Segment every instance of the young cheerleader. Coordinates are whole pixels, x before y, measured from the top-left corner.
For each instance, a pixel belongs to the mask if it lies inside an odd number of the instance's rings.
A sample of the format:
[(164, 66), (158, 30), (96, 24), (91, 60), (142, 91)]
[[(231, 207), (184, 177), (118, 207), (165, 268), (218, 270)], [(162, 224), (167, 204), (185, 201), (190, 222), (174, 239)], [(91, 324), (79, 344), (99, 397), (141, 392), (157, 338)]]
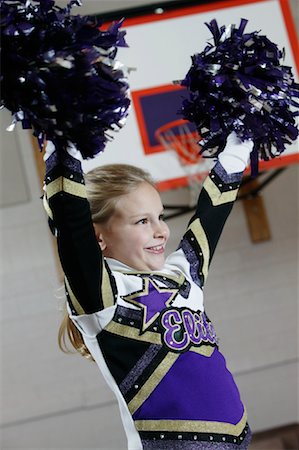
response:
[(130, 450), (148, 449), (247, 449), (250, 441), (246, 410), (241, 401), (239, 392), (220, 352), (214, 328), (204, 310), (203, 291), (210, 263), (225, 222), (232, 208), (252, 146), (251, 141), (241, 142), (233, 132), (229, 137), (225, 148), (206, 180), (200, 193), (195, 215), (191, 220), (177, 250), (165, 259), (165, 248), (169, 235), (169, 229), (163, 219), (163, 208), (158, 191), (149, 175), (139, 168), (126, 165), (112, 165), (96, 168), (86, 175), (86, 188), (79, 157), (74, 147), (70, 146), (66, 152), (58, 151), (52, 143), (48, 143), (46, 155), (45, 204), (52, 230), (56, 233), (60, 258), (65, 275), (68, 315), (67, 331), (75, 347), (82, 353), (92, 355), (117, 399)]
[(17, 120), (26, 128), (31, 124), (40, 142), (45, 134), (56, 142), (49, 144), (46, 154), (45, 203), (51, 228), (57, 237), (58, 249), (64, 273), (69, 319), (64, 326), (76, 348), (94, 359), (117, 398), (130, 450), (151, 449), (246, 449), (250, 440), (246, 412), (233, 379), (219, 350), (215, 331), (204, 310), (203, 291), (210, 263), (223, 227), (233, 205), (252, 146), (250, 141), (241, 142), (234, 133), (229, 136), (224, 151), (219, 153), (228, 130), (236, 129), (241, 137), (250, 137), (255, 145), (251, 167), (257, 171), (258, 157), (267, 160), (283, 152), (286, 144), (297, 139), (298, 131), (295, 123), (298, 88), (289, 66), (280, 65), (285, 53), (260, 32), (244, 33), (247, 20), (241, 19), (240, 25), (219, 26), (214, 18), (208, 25), (213, 37), (203, 51), (192, 57), (192, 65), (181, 85), (189, 90), (189, 99), (182, 102), (181, 115), (195, 124), (207, 147), (218, 153), (219, 159), (204, 183), (195, 212), (177, 250), (168, 257), (164, 257), (169, 231), (163, 220), (163, 206), (153, 182), (142, 170), (124, 165), (114, 165), (96, 169), (87, 176), (87, 192), (77, 150), (67, 141), (76, 142), (82, 157), (92, 157), (104, 148), (110, 131), (121, 128), (129, 108), (128, 83), (123, 65), (115, 59), (117, 48), (126, 45), (120, 21), (101, 31), (102, 21), (94, 17), (70, 16), (72, 6), (81, 2), (72, 0), (65, 8), (57, 7), (53, 1), (1, 0), (1, 40), (4, 72), (0, 83), (4, 94), (2, 102), (13, 114), (12, 129)]

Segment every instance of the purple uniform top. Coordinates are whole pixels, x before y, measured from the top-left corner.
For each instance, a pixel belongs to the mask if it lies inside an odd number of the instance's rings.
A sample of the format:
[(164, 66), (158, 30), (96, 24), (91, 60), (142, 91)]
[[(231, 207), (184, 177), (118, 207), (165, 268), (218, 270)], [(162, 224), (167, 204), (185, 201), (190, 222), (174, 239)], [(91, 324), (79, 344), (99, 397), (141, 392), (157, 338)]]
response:
[(139, 272), (115, 260), (103, 258), (94, 234), (80, 163), (69, 156), (60, 157), (56, 151), (47, 161), (45, 203), (49, 216), (50, 225), (57, 237), (60, 257), (65, 274), (67, 303), (70, 316), (82, 334), (85, 342), (108, 384), (117, 397), (130, 450), (151, 449), (248, 449), (250, 434), (246, 412), (235, 383), (218, 348), (218, 340), (213, 326), (204, 309), (203, 290), (211, 260), (224, 225), (234, 203), (243, 173), (228, 174), (218, 161), (204, 183), (198, 202), (195, 214), (191, 220), (177, 250), (168, 257), (163, 270), (150, 272)]

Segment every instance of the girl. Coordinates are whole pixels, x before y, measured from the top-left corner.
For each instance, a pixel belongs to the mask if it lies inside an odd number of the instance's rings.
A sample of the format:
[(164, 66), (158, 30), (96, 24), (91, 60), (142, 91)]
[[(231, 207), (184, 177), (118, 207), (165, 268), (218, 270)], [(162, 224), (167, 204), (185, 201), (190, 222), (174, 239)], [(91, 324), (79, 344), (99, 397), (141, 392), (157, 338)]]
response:
[(218, 161), (205, 181), (199, 197), (196, 213), (190, 222), (177, 251), (165, 259), (165, 248), (169, 235), (169, 228), (163, 220), (163, 206), (152, 179), (142, 170), (128, 165), (114, 165), (99, 167), (86, 175), (86, 189), (78, 153), (72, 145), (65, 151), (57, 150), (52, 143), (48, 143), (46, 155), (45, 204), (51, 227), (57, 237), (59, 254), (65, 275), (68, 315), (67, 331), (75, 347), (81, 352), (92, 356), (117, 398), (130, 450), (151, 449), (247, 449), (250, 441), (246, 411), (240, 399), (239, 392), (220, 352), (214, 328), (204, 311), (203, 290), (211, 260), (225, 222), (232, 208), (252, 146), (251, 141), (241, 142), (232, 132)]

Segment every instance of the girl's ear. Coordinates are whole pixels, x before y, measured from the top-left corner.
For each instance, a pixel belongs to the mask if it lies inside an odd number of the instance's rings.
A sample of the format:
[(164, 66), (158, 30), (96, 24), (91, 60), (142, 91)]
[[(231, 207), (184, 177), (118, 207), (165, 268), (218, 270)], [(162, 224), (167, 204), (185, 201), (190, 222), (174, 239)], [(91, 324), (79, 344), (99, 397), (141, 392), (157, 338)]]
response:
[(98, 224), (93, 224), (94, 229), (96, 237), (96, 238), (101, 249), (101, 251), (104, 251), (107, 247), (107, 246), (104, 239), (101, 228)]

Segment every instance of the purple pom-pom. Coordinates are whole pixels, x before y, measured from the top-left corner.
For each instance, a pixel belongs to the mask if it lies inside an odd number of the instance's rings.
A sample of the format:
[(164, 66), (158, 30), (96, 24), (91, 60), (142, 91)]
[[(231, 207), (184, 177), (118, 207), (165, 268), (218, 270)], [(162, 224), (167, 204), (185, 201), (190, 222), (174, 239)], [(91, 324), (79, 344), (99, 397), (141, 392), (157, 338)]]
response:
[(42, 142), (44, 137), (53, 141), (58, 148), (66, 148), (69, 142), (73, 142), (84, 158), (90, 158), (103, 150), (107, 142), (111, 137), (106, 131), (121, 129), (127, 115), (130, 102), (128, 95), (129, 90), (125, 67), (115, 59), (117, 47), (126, 46), (124, 38), (125, 31), (120, 31), (121, 22), (113, 24), (108, 30), (101, 30), (102, 23), (96, 18), (69, 14), (73, 5), (80, 5), (80, 0), (72, 0), (65, 9), (55, 5), (53, 0), (1, 0), (1, 45), (2, 73), (1, 82), (2, 104), (13, 113), (13, 122), (21, 121), (24, 128), (32, 127), (34, 135)]
[(259, 157), (264, 160), (268, 160), (282, 153), (285, 149), (285, 144), (295, 141), (298, 135), (298, 130), (295, 119), (298, 114), (295, 109), (299, 104), (294, 98), (299, 97), (299, 85), (295, 83), (291, 68), (280, 64), (285, 53), (265, 36), (260, 36), (259, 32), (243, 33), (248, 20), (242, 19), (238, 29), (234, 25), (218, 27), (216, 20), (213, 20), (207, 25), (213, 36), (214, 43), (209, 43), (202, 52), (192, 57), (192, 65), (185, 78), (181, 83), (189, 91), (189, 98), (184, 100), (180, 112), (184, 117), (195, 124), (202, 138), (201, 145), (203, 154), (207, 149), (209, 155), (213, 157), (218, 155), (223, 149), (228, 135), (234, 130), (242, 140), (251, 139), (254, 143), (254, 149), (252, 153), (252, 171), (256, 172)]

